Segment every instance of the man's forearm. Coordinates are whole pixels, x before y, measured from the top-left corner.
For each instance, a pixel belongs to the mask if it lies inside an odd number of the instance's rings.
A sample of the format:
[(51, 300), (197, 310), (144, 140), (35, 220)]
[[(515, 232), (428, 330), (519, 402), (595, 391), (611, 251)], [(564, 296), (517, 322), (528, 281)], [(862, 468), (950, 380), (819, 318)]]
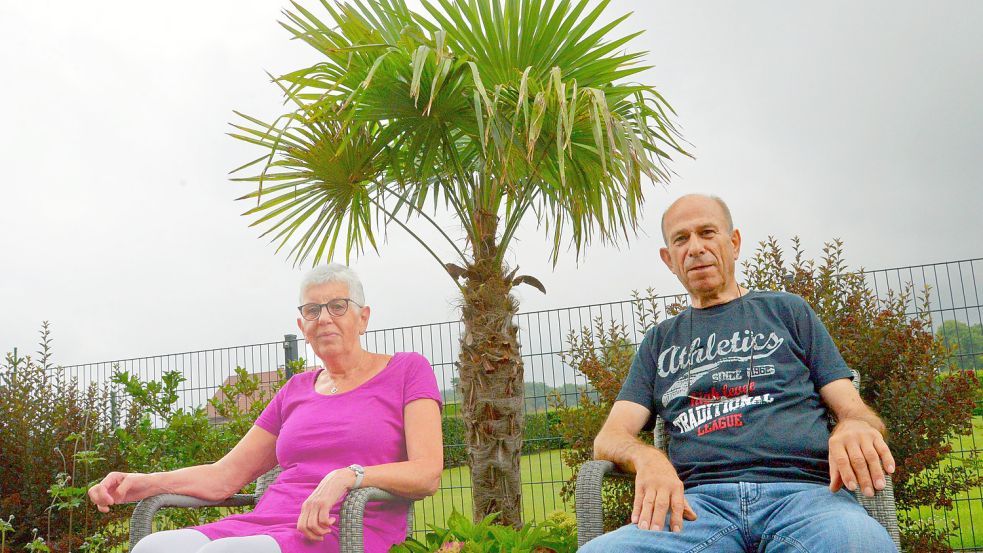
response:
[(645, 457), (660, 456), (667, 459), (664, 453), (652, 445), (646, 444), (641, 441), (635, 436), (626, 433), (608, 432), (601, 431), (594, 441), (594, 458), (598, 460), (607, 460), (613, 462), (626, 472), (638, 473), (638, 465), (643, 464)]

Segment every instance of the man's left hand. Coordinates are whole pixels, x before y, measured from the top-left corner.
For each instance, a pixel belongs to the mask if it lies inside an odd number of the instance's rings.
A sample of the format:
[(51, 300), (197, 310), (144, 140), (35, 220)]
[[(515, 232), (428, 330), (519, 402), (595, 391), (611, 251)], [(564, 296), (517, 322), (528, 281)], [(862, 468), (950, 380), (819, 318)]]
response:
[(884, 472), (893, 473), (895, 469), (895, 461), (881, 433), (865, 420), (847, 418), (836, 423), (829, 440), (830, 490), (834, 493), (844, 486), (851, 491), (859, 488), (863, 494), (870, 497), (874, 495), (875, 490), (882, 490), (886, 485)]

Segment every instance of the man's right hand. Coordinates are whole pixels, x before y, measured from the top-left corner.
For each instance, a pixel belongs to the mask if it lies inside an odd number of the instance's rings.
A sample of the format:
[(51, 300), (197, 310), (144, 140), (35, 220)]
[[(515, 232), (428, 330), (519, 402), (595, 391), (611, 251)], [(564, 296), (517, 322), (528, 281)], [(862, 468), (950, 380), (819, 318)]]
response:
[(641, 459), (636, 460), (635, 496), (631, 519), (640, 529), (662, 530), (666, 515), (670, 514), (669, 529), (677, 533), (682, 530), (683, 519), (693, 521), (698, 517), (684, 496), (684, 486), (673, 466), (663, 452), (650, 447)]
[(138, 473), (110, 472), (101, 482), (91, 487), (88, 491), (89, 498), (97, 507), (100, 512), (107, 513), (112, 505), (137, 501), (153, 494), (151, 490), (151, 475)]

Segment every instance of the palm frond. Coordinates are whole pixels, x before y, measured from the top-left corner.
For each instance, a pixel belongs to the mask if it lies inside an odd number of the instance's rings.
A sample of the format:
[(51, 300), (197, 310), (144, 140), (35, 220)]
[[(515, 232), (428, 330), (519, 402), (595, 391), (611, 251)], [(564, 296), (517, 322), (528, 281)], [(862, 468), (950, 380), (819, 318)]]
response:
[[(258, 202), (247, 214), (260, 216), (255, 223), (274, 225), (281, 249), (290, 241), (293, 260), (330, 258), (343, 248), (347, 256), (375, 246), (378, 227), (394, 221), (407, 226), (414, 217), (435, 226), (431, 214), (447, 208), (458, 218), (468, 241), (478, 240), (480, 214), (495, 213), (502, 219), (496, 235), (502, 256), (524, 217), (534, 216), (551, 240), (554, 263), (566, 244), (579, 253), (595, 239), (613, 242), (632, 236), (637, 227), (646, 181), (667, 182), (672, 174), (667, 165), (673, 154), (687, 155), (675, 126), (673, 109), (653, 86), (625, 81), (645, 70), (642, 53), (623, 50), (639, 34), (612, 35), (628, 15), (601, 22), (610, 0), (591, 6), (587, 0), (423, 0), (423, 12), (410, 11), (403, 0), (352, 0), (343, 4), (321, 0), (325, 18), (295, 3), (282, 24), (292, 35), (325, 55), (320, 63), (284, 74), (276, 80), (296, 108), (270, 125), (246, 116), (232, 135), (267, 151), (237, 170), (264, 168), (257, 174), (235, 179), (258, 184), (255, 191), (242, 197)], [(282, 199), (303, 189), (303, 199)]]

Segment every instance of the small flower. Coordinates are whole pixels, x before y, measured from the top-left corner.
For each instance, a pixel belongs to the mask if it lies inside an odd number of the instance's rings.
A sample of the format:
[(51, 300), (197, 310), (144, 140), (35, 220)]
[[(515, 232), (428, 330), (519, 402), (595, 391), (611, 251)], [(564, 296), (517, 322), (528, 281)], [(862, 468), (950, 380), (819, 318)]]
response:
[(460, 553), (464, 545), (464, 542), (458, 541), (451, 541), (453, 542), (448, 542), (442, 545), (440, 549), (438, 549), (437, 553)]

